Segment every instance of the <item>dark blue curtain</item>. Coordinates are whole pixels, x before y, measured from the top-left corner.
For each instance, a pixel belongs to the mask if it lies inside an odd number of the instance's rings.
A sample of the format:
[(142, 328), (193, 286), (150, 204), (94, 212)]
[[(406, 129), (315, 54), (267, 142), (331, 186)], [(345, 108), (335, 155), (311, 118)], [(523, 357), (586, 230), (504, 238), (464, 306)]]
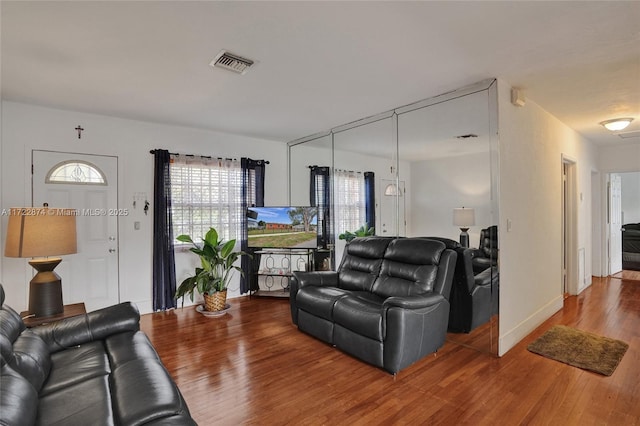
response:
[(364, 172), (365, 194), (365, 221), (369, 227), (375, 227), (375, 176), (374, 172)]
[(242, 256), (241, 261), (241, 267), (244, 272), (240, 282), (240, 292), (243, 294), (252, 291), (258, 290), (258, 271), (260, 263), (260, 255), (256, 253), (248, 247), (248, 234), (246, 213), (248, 207), (260, 207), (264, 206), (264, 192), (265, 166), (268, 162), (261, 160), (254, 160), (247, 158), (241, 158), (241, 164), (243, 177), (242, 192), (243, 190), (242, 203), (245, 222), (241, 232), (241, 249), (246, 252), (251, 254), (251, 258), (247, 256)]
[(165, 310), (177, 307), (175, 297), (176, 287), (175, 261), (173, 247), (173, 237), (171, 213), (170, 174), (169, 170), (170, 156), (168, 150), (157, 150), (151, 151), (154, 155), (154, 200), (153, 209), (154, 213), (153, 232), (153, 310)]
[(330, 168), (323, 166), (315, 166), (310, 166), (310, 205), (313, 207), (318, 207), (318, 248), (327, 249), (327, 245), (332, 243), (330, 212), (331, 199), (330, 172)]

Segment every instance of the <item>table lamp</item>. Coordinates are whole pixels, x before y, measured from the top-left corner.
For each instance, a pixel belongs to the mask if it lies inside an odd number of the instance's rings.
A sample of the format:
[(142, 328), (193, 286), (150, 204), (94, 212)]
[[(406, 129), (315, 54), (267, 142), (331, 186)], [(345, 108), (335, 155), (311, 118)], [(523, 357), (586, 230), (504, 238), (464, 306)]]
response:
[(460, 227), (461, 232), (460, 237), (460, 244), (464, 247), (469, 247), (469, 235), (467, 232), (470, 226), (475, 226), (475, 212), (473, 208), (463, 208), (454, 208), (453, 213), (453, 225)]
[(29, 299), (29, 313), (36, 317), (56, 315), (63, 312), (62, 290), (61, 279), (53, 270), (63, 260), (59, 257), (47, 257), (77, 253), (76, 224), (76, 209), (66, 209), (50, 208), (46, 205), (41, 208), (11, 208), (8, 223), (5, 250), (5, 257), (32, 258), (28, 263), (38, 271), (30, 282)]

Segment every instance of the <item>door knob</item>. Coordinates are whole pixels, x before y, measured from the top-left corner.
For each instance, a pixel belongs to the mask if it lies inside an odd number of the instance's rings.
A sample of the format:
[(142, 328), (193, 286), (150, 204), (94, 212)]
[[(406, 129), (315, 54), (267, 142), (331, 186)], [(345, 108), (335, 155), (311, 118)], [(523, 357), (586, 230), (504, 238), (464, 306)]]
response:
[(111, 247), (108, 251), (110, 252), (108, 253), (115, 253), (116, 251), (116, 249), (112, 248)]
[(111, 236), (107, 239), (109, 239), (109, 241), (115, 241), (115, 237), (113, 236)]

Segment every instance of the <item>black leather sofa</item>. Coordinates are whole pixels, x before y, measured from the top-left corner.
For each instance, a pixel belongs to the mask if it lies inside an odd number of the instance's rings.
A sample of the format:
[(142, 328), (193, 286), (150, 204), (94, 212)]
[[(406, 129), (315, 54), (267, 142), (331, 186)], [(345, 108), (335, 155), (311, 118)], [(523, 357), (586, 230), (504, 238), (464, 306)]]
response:
[(13, 426), (36, 425), (195, 425), (180, 392), (161, 362), (155, 350), (144, 333), (139, 330), (139, 314), (136, 307), (130, 303), (125, 303), (27, 330), (19, 314), (4, 304), (5, 294), (0, 284), (0, 424)]
[(622, 268), (628, 270), (636, 270), (640, 271), (640, 223), (631, 223), (623, 225), (622, 230)]
[(290, 289), (290, 302), (292, 321), (299, 329), (360, 359), (394, 374), (437, 350), (444, 344), (449, 316), (449, 297), (457, 255), (440, 241), (418, 238), (361, 237), (355, 239), (347, 245), (338, 271), (294, 272)]

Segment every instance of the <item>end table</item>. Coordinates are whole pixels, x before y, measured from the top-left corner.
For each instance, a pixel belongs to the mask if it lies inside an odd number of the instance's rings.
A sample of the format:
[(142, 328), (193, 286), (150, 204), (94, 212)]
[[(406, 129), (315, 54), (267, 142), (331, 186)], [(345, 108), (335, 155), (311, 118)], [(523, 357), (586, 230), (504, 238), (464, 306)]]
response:
[(27, 310), (20, 313), (24, 323), (29, 328), (34, 327), (52, 322), (58, 321), (63, 319), (85, 314), (86, 312), (84, 303), (78, 303), (74, 304), (64, 305), (64, 311), (59, 314), (43, 317), (33, 317)]

